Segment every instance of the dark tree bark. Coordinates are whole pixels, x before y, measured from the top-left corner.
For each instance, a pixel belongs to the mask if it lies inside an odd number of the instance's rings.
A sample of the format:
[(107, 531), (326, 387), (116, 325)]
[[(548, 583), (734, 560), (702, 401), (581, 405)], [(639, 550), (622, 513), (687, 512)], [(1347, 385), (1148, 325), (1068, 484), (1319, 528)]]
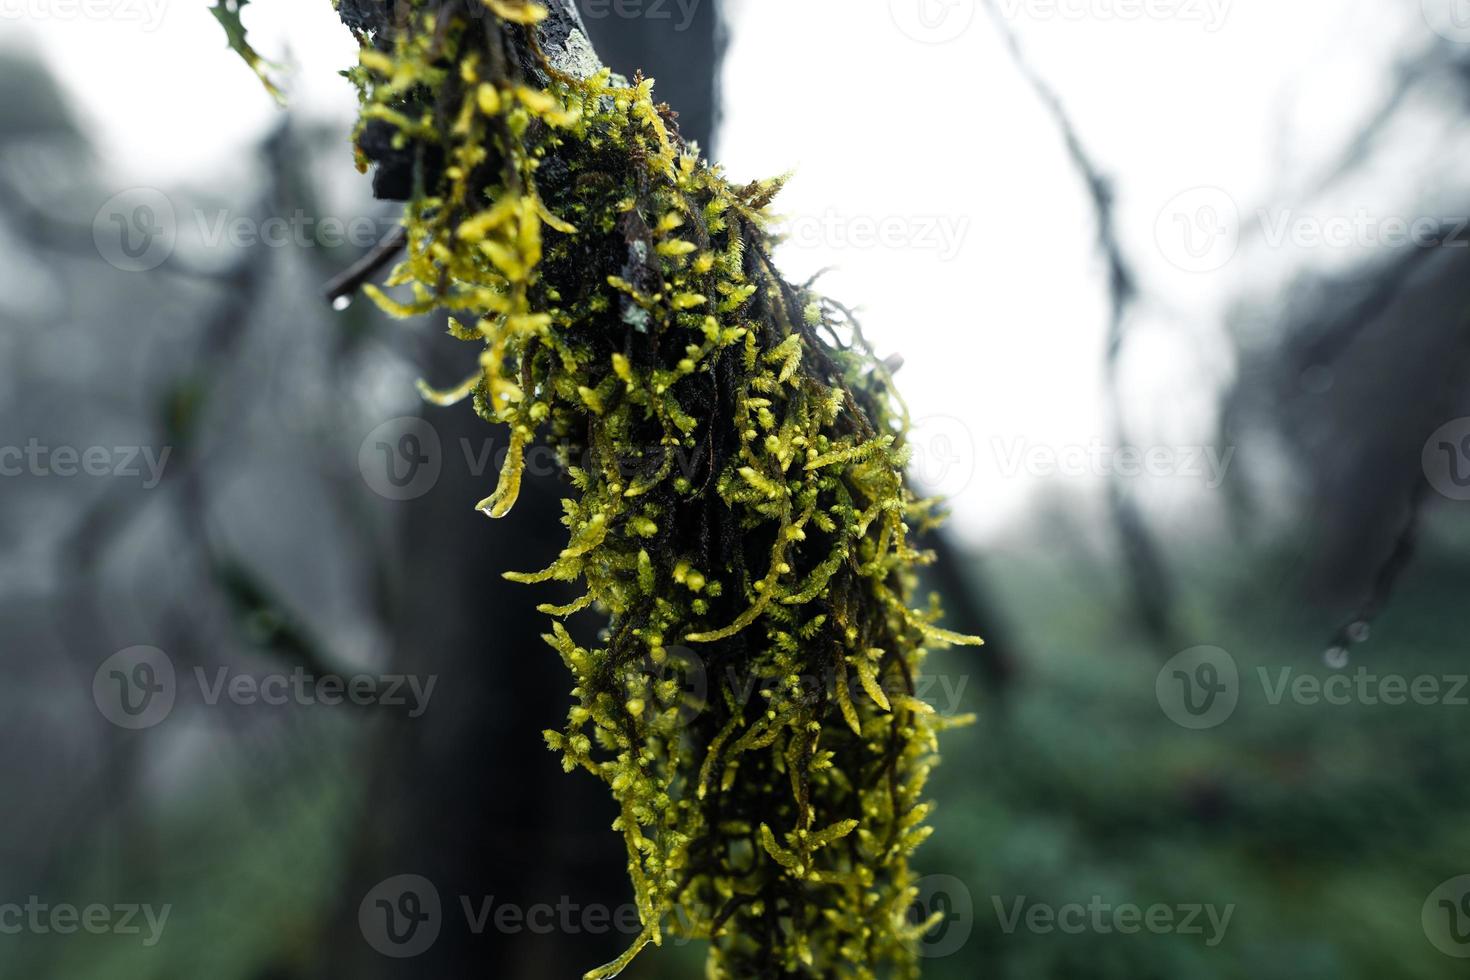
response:
[[(480, 936), (471, 935), (458, 896), (524, 907), (563, 901), (616, 909), (632, 901), (620, 846), (609, 829), (617, 810), (599, 783), (567, 777), (540, 735), (564, 720), (568, 683), (565, 668), (539, 638), (547, 626), (524, 588), (500, 577), (508, 568), (543, 567), (557, 556), (560, 479), (527, 473), (514, 521), (489, 521), (473, 507), (494, 482), (495, 467), (480, 475), (469, 474), (460, 446), (504, 448), (501, 432), (462, 406), (428, 414), (444, 445), (444, 473), (433, 493), (407, 506), (401, 537), (404, 565), (412, 571), (398, 625), (398, 670), (440, 677), (431, 710), (416, 721), (383, 721), (363, 758), (370, 787), (330, 939), (311, 974), (323, 978), (439, 978), (477, 975), (564, 978), (618, 955), (634, 937), (615, 930), (501, 934), (490, 924)], [(708, 146), (714, 124), (720, 51), (719, 4), (706, 1), (689, 31), (675, 32), (676, 23), (612, 18), (593, 22), (598, 40), (617, 52), (617, 68), (643, 66), (658, 80), (660, 97), (677, 107), (683, 134)], [(421, 874), (437, 885), (445, 924), (430, 950), (412, 959), (388, 960), (369, 948), (358, 932), (358, 904), (377, 882), (402, 873)], [(547, 55), (566, 64), (568, 39), (585, 29), (573, 5), (551, 1), (552, 16), (540, 26)], [(384, 0), (342, 0), (340, 11), (348, 26), (386, 30), (393, 12)], [(447, 378), (463, 371), (464, 346), (445, 337), (430, 353), (425, 376)]]

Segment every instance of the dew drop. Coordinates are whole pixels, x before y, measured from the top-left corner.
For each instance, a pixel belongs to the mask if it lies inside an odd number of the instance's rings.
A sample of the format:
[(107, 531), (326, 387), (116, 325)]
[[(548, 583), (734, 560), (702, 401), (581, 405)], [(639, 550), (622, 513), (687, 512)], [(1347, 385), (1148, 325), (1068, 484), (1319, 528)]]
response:
[(1351, 642), (1358, 644), (1366, 642), (1371, 637), (1371, 627), (1369, 623), (1365, 621), (1360, 621), (1352, 623), (1347, 629), (1346, 634)]
[(332, 308), (338, 312), (342, 312), (348, 309), (352, 304), (352, 297), (349, 295), (342, 295), (335, 298), (332, 302)]
[(1338, 670), (1345, 668), (1348, 664), (1351, 657), (1347, 648), (1339, 646), (1335, 646), (1328, 649), (1323, 657), (1325, 662), (1331, 669)]

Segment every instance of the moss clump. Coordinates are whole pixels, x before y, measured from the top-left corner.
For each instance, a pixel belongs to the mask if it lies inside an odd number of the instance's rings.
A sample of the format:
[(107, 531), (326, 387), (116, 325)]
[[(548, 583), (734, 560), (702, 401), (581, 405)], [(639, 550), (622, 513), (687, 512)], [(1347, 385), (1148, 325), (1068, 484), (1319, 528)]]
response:
[[(711, 977), (916, 975), (916, 927), (906, 920), (914, 889), (907, 857), (928, 834), (923, 790), (944, 721), (912, 693), (926, 644), (979, 642), (937, 628), (938, 609), (910, 609), (913, 568), (926, 558), (907, 543), (912, 528), (933, 522), (933, 503), (916, 501), (904, 485), (906, 415), (889, 375), (846, 310), (775, 272), (766, 210), (781, 181), (735, 186), (680, 138), (667, 107), (654, 103), (651, 80), (563, 75), (544, 58), (535, 26), (548, 12), (519, 0), (472, 0), (489, 10), (417, 1), (396, 30), (362, 35), (361, 64), (348, 72), (362, 93), (359, 153), (365, 133), (418, 156), (405, 217), (408, 255), (374, 299), (398, 316), (449, 310), (453, 335), (483, 346), (475, 372), (453, 392), (425, 392), (439, 404), (471, 397), (480, 416), (509, 427), (509, 456), (483, 511), (500, 518), (515, 504), (527, 446), (541, 438), (561, 448), (575, 496), (563, 502), (569, 544), (549, 569), (509, 575), (520, 582), (585, 582), (586, 596), (565, 607), (540, 607), (555, 618), (547, 638), (574, 676), (573, 703), (565, 730), (545, 733), (567, 770), (586, 769), (611, 787), (644, 931), (623, 957), (587, 975), (608, 978), (669, 931), (711, 939)], [(560, 620), (589, 608), (609, 616), (601, 647), (579, 646)], [(674, 674), (694, 660), (706, 683), (692, 693)]]

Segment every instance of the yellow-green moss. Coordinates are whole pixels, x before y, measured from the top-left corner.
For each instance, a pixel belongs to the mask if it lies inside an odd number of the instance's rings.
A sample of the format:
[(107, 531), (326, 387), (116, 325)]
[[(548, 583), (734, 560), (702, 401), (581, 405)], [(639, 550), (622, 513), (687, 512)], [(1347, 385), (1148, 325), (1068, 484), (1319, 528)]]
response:
[[(765, 212), (781, 181), (735, 186), (680, 138), (647, 80), (563, 76), (541, 56), (534, 27), (546, 11), (521, 0), (472, 0), (488, 10), (436, 16), (423, 3), (392, 37), (364, 37), (360, 65), (348, 73), (362, 91), (362, 125), (392, 126), (396, 145), (420, 151), (414, 196), (405, 209), (408, 255), (374, 299), (397, 316), (449, 310), (451, 333), (483, 347), (474, 373), (454, 391), (428, 394), (439, 404), (470, 396), (482, 417), (509, 427), (510, 454), (483, 511), (503, 517), (517, 500), (525, 448), (539, 438), (564, 449), (574, 495), (563, 503), (569, 544), (551, 567), (514, 580), (585, 582), (585, 599), (543, 611), (560, 618), (590, 609), (610, 618), (601, 647), (580, 647), (557, 618), (546, 638), (574, 676), (573, 703), (565, 729), (545, 733), (568, 770), (584, 769), (610, 785), (644, 932), (623, 957), (587, 975), (608, 978), (673, 930), (711, 939), (711, 977), (794, 975), (857, 977), (917, 974), (909, 854), (928, 834), (923, 790), (944, 721), (912, 694), (926, 644), (979, 642), (935, 628), (938, 611), (910, 609), (913, 568), (925, 559), (908, 544), (912, 525), (932, 522), (932, 503), (917, 502), (904, 485), (906, 415), (887, 372), (844, 309), (782, 279), (770, 263), (772, 237)], [(673, 669), (694, 657), (707, 683), (694, 703)]]

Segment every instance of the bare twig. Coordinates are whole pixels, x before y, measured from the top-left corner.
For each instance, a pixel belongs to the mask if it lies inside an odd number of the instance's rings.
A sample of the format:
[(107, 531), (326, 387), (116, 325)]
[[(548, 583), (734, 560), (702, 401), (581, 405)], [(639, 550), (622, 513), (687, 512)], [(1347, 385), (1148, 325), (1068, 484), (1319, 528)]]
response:
[[(1116, 234), (1113, 186), (1091, 157), (1056, 90), (1040, 75), (1023, 54), (1018, 37), (993, 0), (986, 0), (985, 6), (1016, 67), (1046, 109), (1062, 135), (1069, 158), (1083, 180), (1097, 220), (1097, 243), (1108, 268), (1109, 311), (1105, 379), (1111, 439), (1117, 447), (1130, 444), (1121, 406), (1120, 371), (1127, 310), (1137, 294), (1136, 283)], [(1132, 601), (1141, 624), (1160, 646), (1171, 651), (1175, 646), (1170, 608), (1171, 600), (1167, 574), (1159, 549), (1148, 531), (1146, 520), (1132, 493), (1115, 478), (1109, 483), (1109, 504), (1129, 574)]]
[(376, 275), (402, 251), (407, 241), (406, 229), (399, 227), (394, 229), (358, 261), (330, 281), (324, 289), (326, 301), (330, 304), (335, 304), (344, 297), (352, 297), (369, 280)]

